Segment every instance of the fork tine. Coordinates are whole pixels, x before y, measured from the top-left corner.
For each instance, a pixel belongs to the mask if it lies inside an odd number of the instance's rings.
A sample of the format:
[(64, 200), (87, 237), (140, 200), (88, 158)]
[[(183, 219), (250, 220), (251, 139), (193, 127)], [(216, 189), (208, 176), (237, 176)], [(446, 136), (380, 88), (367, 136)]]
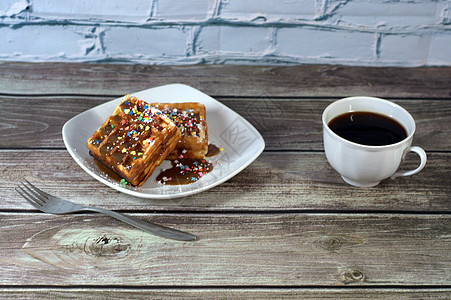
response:
[(38, 209), (41, 210), (42, 208), (42, 204), (35, 201), (33, 197), (28, 194), (23, 188), (19, 186), (18, 188), (15, 188), (16, 192), (17, 192), (28, 202), (33, 206)]
[[(48, 199), (51, 195), (46, 193), (29, 182), (28, 180), (24, 179), (24, 180), (28, 185), (30, 187), (37, 193), (39, 194), (46, 199)], [(22, 183), (23, 185), (27, 187), (23, 181)], [(45, 202), (42, 198), (39, 199), (43, 200)], [(30, 189), (29, 187), (28, 189)]]
[(42, 206), (45, 204), (45, 200), (41, 198), (43, 197), (42, 196), (33, 191), (30, 187), (26, 186), (22, 181), (22, 186), (19, 186), (23, 192), (27, 194), (27, 196), (39, 205)]

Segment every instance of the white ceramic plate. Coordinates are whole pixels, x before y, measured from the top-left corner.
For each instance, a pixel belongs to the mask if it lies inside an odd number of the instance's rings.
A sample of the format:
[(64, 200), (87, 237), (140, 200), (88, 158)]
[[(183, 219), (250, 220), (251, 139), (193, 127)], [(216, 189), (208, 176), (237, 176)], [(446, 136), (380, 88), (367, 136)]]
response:
[(260, 155), (265, 146), (264, 140), (258, 131), (247, 121), (239, 115), (221, 103), (207, 95), (191, 87), (181, 84), (172, 84), (149, 89), (130, 94), (147, 102), (198, 102), (206, 105), (209, 142), (225, 149), (216, 156), (207, 159), (213, 163), (214, 169), (196, 182), (186, 185), (163, 185), (155, 180), (161, 169), (170, 167), (170, 162), (166, 161), (156, 169), (150, 178), (140, 187), (124, 186), (109, 177), (103, 172), (99, 170), (94, 160), (89, 154), (86, 144), (87, 140), (112, 112), (116, 106), (120, 103), (122, 98), (118, 98), (88, 110), (72, 118), (63, 126), (62, 133), (64, 142), (68, 151), (77, 163), (89, 174), (101, 182), (121, 192), (142, 198), (167, 199), (181, 197), (201, 192), (220, 184), (229, 179), (244, 169)]

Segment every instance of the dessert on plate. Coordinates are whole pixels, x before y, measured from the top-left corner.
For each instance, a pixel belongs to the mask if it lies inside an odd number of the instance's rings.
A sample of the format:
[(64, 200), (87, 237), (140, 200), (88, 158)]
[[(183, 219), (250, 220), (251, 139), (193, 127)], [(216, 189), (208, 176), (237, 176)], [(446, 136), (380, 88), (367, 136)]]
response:
[(181, 139), (182, 132), (170, 118), (160, 110), (144, 101), (138, 99), (127, 94), (103, 124), (99, 127), (87, 141), (87, 146), (91, 155), (107, 167), (123, 178), (133, 186), (141, 186), (176, 147)]

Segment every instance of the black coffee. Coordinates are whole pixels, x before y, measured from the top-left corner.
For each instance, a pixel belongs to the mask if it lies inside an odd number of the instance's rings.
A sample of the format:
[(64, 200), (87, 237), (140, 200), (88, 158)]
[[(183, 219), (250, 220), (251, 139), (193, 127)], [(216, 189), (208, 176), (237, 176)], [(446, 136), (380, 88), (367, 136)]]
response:
[(374, 146), (380, 146), (392, 144), (402, 141), (407, 137), (407, 133), (404, 127), (390, 117), (370, 112), (350, 112), (337, 116), (328, 123), (329, 128), (339, 136), (347, 140), (360, 144)]

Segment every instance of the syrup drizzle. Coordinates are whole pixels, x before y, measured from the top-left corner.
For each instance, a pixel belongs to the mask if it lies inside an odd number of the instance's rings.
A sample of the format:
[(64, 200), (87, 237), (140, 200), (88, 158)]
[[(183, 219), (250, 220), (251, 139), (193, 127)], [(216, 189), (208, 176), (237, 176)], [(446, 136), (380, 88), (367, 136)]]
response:
[(220, 153), (223, 149), (213, 144), (209, 144), (208, 146), (208, 150), (206, 155), (204, 156), (208, 157), (211, 157), (216, 155)]
[(171, 160), (172, 167), (161, 171), (159, 175), (157, 176), (156, 181), (166, 185), (184, 185), (192, 183), (198, 180), (213, 170), (213, 164), (208, 162), (204, 159), (193, 159), (182, 158), (172, 161)]

